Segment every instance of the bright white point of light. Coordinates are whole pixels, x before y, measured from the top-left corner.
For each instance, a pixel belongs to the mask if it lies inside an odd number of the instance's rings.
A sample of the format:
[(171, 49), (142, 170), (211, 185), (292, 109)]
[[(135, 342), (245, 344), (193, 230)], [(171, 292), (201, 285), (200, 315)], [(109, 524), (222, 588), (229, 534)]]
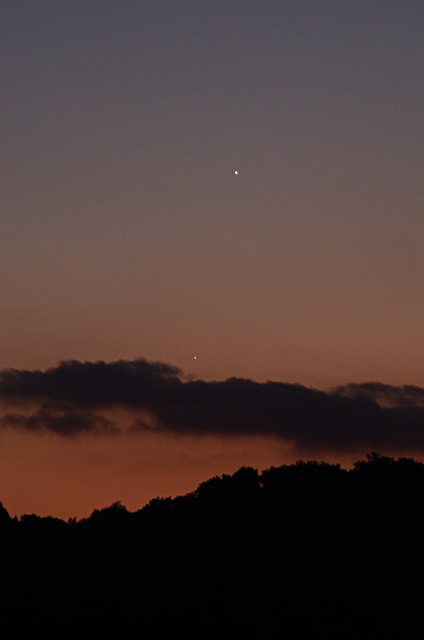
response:
[(235, 175), (238, 175), (238, 170), (235, 170), (234, 174), (235, 172)]

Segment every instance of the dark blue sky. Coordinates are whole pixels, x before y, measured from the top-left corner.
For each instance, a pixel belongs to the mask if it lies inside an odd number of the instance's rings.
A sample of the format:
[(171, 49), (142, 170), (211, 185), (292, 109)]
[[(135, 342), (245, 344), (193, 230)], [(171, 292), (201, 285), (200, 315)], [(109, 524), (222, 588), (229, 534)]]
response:
[(424, 8), (422, 2), (284, 2), (278, 1), (208, 2), (15, 2), (1, 2), (2, 130), (2, 204), (0, 237), (3, 268), (1, 321), (4, 338), (0, 354), (4, 365), (47, 366), (64, 357), (103, 358), (145, 356), (174, 362), (197, 374), (219, 378), (233, 374), (306, 381), (320, 385), (386, 376), (388, 382), (422, 382), (422, 180), (423, 46)]

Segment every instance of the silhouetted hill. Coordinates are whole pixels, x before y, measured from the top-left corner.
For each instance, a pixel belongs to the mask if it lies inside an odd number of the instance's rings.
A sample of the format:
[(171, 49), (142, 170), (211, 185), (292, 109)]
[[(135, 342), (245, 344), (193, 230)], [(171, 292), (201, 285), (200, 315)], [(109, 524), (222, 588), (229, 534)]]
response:
[(28, 515), (12, 519), (4, 507), (0, 505), (0, 528), (4, 549), (0, 610), (5, 624), (18, 620), (22, 628), (96, 632), (164, 636), (183, 631), (186, 637), (253, 637), (384, 638), (391, 637), (414, 638), (421, 636), (423, 586), (422, 499), (424, 487), (424, 465), (409, 458), (395, 459), (372, 453), (348, 470), (322, 462), (300, 462), (262, 471), (243, 466), (235, 474), (211, 478), (187, 495), (174, 498), (155, 498), (140, 510), (131, 513), (119, 502), (95, 512), (88, 518), (78, 521)]

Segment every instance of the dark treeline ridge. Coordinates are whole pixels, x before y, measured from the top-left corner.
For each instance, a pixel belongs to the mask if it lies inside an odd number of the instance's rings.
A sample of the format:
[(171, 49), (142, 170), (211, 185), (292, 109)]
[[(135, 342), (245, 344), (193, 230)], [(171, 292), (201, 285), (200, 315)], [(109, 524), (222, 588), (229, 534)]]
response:
[(177, 498), (156, 498), (139, 511), (129, 512), (119, 501), (79, 521), (27, 515), (15, 519), (0, 505), (0, 531), (3, 543), (1, 591), (1, 612), (3, 623), (19, 624), (20, 629), (51, 631), (57, 635), (66, 632), (114, 633), (150, 637), (169, 637), (182, 630), (185, 637), (326, 638), (419, 638), (423, 631), (422, 611), (424, 566), (423, 521), (424, 465), (409, 458), (396, 459), (372, 453), (348, 470), (323, 462), (300, 462), (262, 471), (244, 466), (232, 475), (210, 478), (191, 493)]

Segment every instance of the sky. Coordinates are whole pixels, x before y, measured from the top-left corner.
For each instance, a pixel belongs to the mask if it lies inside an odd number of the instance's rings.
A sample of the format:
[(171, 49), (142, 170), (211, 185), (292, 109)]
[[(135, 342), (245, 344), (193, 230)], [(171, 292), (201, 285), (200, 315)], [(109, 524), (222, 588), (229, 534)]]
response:
[(81, 517), (118, 499), (134, 510), (155, 496), (188, 492), (211, 475), (234, 472), (242, 464), (263, 468), (313, 456), (350, 463), (371, 449), (398, 454), (422, 455), (424, 377), (423, 220), (424, 6), (421, 0), (202, 0), (62, 0), (0, 0), (1, 135), (0, 268), (0, 497), (9, 512)]

